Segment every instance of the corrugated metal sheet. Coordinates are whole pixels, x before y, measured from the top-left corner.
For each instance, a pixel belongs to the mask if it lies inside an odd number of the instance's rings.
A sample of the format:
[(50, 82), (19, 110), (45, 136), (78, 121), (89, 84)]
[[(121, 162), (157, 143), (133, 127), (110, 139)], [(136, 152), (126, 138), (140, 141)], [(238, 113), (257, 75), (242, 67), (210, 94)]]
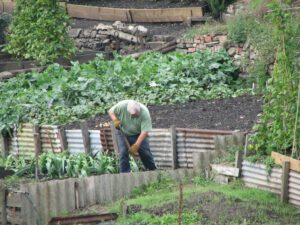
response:
[(171, 134), (169, 130), (167, 129), (153, 129), (149, 134), (149, 140), (150, 148), (152, 153), (157, 167), (162, 168), (172, 168), (172, 158), (173, 156), (171, 146)]
[[(24, 124), (19, 127), (19, 128), (14, 130), (14, 134), (10, 142), (10, 144), (9, 148), (10, 154), (22, 156), (34, 156), (35, 152), (34, 137), (33, 129), (34, 125), (30, 124)], [(57, 126), (53, 126), (43, 125), (44, 126), (40, 126), (40, 137), (42, 152), (46, 152), (50, 151), (57, 152), (61, 152), (61, 145), (60, 140), (58, 136), (58, 128)]]
[(265, 165), (258, 164), (254, 164), (246, 161), (243, 161), (242, 166), (242, 179), (246, 186), (251, 187), (253, 187), (264, 190), (269, 191), (276, 194), (280, 194), (281, 190), (281, 181), (282, 169), (280, 168), (273, 168), (270, 175), (267, 173)]
[(211, 151), (215, 150), (214, 137), (217, 133), (210, 130), (186, 129), (182, 129), (178, 128), (180, 129), (176, 129), (177, 143), (177, 152), (179, 167), (183, 168), (185, 167), (189, 168), (193, 168), (193, 152), (196, 152)]
[[(83, 141), (82, 132), (81, 130), (66, 130), (66, 136), (68, 145), (68, 149), (71, 154), (82, 153), (84, 153), (84, 145)], [(89, 130), (90, 138), (90, 142), (93, 155), (94, 154), (99, 151), (101, 152), (103, 148), (102, 147), (100, 139), (100, 131), (98, 130)]]
[(60, 142), (59, 135), (58, 126), (49, 126), (43, 125), (42, 127), (41, 125), (40, 132), (41, 141), (42, 151), (45, 152), (55, 152), (57, 153), (62, 151), (61, 143)]
[(34, 146), (34, 142), (33, 125), (31, 124), (24, 124), (19, 127), (19, 128), (14, 130), (14, 135), (11, 140), (9, 148), (10, 154), (17, 155), (25, 157), (32, 156), (34, 156), (35, 150)]
[(289, 176), (289, 193), (288, 191), (289, 202), (295, 205), (300, 206), (300, 173), (292, 171), (290, 171)]
[[(162, 173), (162, 171), (148, 171), (146, 172), (116, 174), (107, 174), (83, 178), (79, 179), (73, 178), (62, 180), (56, 180), (45, 182), (41, 182), (21, 185), (21, 192), (27, 194), (23, 194), (21, 205), (21, 213), (26, 225), (46, 224), (49, 220), (51, 216), (56, 216), (62, 213), (68, 213), (72, 211), (77, 207), (82, 208), (96, 204), (103, 204), (114, 201), (129, 194), (134, 188), (153, 181), (156, 180), (158, 175)], [(164, 173), (177, 180), (181, 180), (194, 175), (193, 170), (179, 169), (181, 170), (165, 171)]]

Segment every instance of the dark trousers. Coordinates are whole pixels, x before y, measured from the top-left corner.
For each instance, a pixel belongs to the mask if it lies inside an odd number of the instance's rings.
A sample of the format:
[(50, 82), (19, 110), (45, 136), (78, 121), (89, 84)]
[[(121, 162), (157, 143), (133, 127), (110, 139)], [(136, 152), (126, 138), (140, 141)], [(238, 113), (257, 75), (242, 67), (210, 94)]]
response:
[[(126, 144), (124, 137), (121, 133), (121, 132), (117, 130), (116, 133), (118, 145), (120, 153), (120, 171), (121, 173), (130, 172), (129, 154), (127, 145)], [(150, 152), (149, 141), (147, 137), (146, 137), (140, 146), (138, 152), (142, 162), (144, 166), (147, 170), (155, 170), (156, 168), (151, 151)], [(139, 136), (140, 135), (128, 136), (126, 137), (130, 144), (131, 145), (135, 143)]]

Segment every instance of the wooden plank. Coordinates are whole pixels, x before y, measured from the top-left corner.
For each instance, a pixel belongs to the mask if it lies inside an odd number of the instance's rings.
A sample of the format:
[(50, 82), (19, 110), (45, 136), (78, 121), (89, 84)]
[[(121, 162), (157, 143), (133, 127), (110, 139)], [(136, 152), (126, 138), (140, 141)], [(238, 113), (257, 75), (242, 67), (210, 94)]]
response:
[(65, 129), (64, 127), (60, 127), (58, 130), (58, 137), (60, 141), (61, 149), (61, 151), (64, 151), (68, 149), (68, 147), (66, 135)]
[(235, 158), (235, 167), (241, 169), (242, 167), (243, 155), (243, 151), (236, 151)]
[(239, 176), (239, 170), (240, 172), (239, 168), (232, 167), (220, 165), (212, 164), (211, 166), (213, 171), (216, 171), (217, 173), (218, 174), (230, 176), (237, 177)]
[(282, 170), (281, 187), (281, 202), (288, 202), (289, 186), (289, 179), (290, 163), (289, 161), (286, 161), (282, 163)]
[(112, 138), (113, 140), (113, 145), (115, 154), (118, 159), (119, 157), (119, 151), (120, 153), (119, 149), (116, 135), (116, 129), (111, 121), (110, 125)]
[(133, 22), (181, 22), (186, 21), (187, 17), (191, 17), (191, 13), (195, 16), (199, 17), (203, 16), (202, 8), (200, 7), (191, 7), (187, 8), (177, 8), (155, 9), (131, 9), (132, 17)]
[(297, 160), (287, 156), (281, 154), (276, 152), (272, 151), (271, 157), (273, 158), (276, 164), (281, 165), (282, 165), (282, 163), (286, 161), (290, 162), (290, 170), (291, 170), (295, 171), (300, 172), (300, 160)]
[(173, 127), (172, 125), (170, 129), (171, 137), (171, 144), (172, 160), (172, 169), (176, 169), (178, 168), (177, 153), (177, 143), (176, 132), (176, 128), (173, 124)]
[(6, 136), (2, 136), (4, 135), (0, 134), (0, 140), (1, 144), (0, 142), (1, 155), (5, 157), (6, 156), (8, 155), (9, 151), (9, 138)]
[(35, 177), (38, 181), (39, 172), (38, 171), (38, 161), (39, 155), (41, 152), (41, 148), (40, 131), (40, 127), (38, 125), (34, 125), (33, 128), (34, 141), (35, 151)]
[(127, 16), (128, 10), (126, 9), (111, 8), (103, 7), (87, 6), (71, 4), (67, 4), (67, 9), (69, 16), (79, 18), (91, 19), (98, 20), (114, 21), (119, 20), (119, 21), (128, 22), (128, 20)]
[(82, 134), (84, 149), (84, 150), (86, 154), (90, 154), (91, 150), (91, 143), (89, 135), (88, 126), (87, 122), (85, 121), (81, 122), (80, 125)]

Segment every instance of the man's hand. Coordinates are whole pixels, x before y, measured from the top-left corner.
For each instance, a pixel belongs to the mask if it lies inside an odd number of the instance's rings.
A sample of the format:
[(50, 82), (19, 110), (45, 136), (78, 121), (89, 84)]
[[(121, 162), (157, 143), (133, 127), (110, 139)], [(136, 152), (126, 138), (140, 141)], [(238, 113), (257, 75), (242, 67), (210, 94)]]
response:
[(113, 121), (113, 123), (116, 129), (120, 129), (121, 121), (117, 118), (116, 117)]
[(131, 145), (129, 149), (129, 153), (133, 156), (137, 155), (139, 148), (140, 147), (136, 144), (132, 144), (134, 145)]

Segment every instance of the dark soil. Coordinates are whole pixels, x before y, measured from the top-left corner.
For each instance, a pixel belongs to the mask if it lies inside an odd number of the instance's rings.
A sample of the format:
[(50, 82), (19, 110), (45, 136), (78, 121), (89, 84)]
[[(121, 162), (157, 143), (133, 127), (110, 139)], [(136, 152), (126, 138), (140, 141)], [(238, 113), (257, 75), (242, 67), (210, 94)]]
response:
[[(295, 224), (299, 221), (300, 217), (284, 217), (268, 209), (261, 207), (259, 202), (255, 203), (251, 203), (245, 202), (238, 198), (230, 197), (226, 197), (223, 193), (213, 192), (205, 192), (207, 193), (196, 194), (189, 199), (184, 201), (183, 206), (183, 211), (187, 212), (192, 210), (196, 212), (201, 215), (202, 220), (202, 224), (231, 224), (234, 220), (235, 224), (238, 222), (241, 224), (246, 220), (248, 224), (265, 224), (267, 221), (269, 225), (273, 222), (277, 224)], [(165, 214), (176, 214), (178, 211), (178, 202), (169, 203), (159, 207), (143, 209), (140, 205), (132, 205), (128, 206), (127, 214), (132, 214), (143, 211), (156, 216), (162, 216)], [(259, 215), (266, 215), (269, 217), (267, 218)], [(259, 208), (259, 212), (257, 211)]]
[[(204, 100), (183, 104), (156, 106), (148, 106), (152, 117), (153, 128), (167, 128), (173, 125), (180, 128), (216, 129), (223, 130), (236, 130), (247, 131), (251, 129), (255, 122), (257, 116), (261, 111), (262, 99), (257, 96), (242, 96), (242, 97), (226, 99), (212, 100)], [(97, 129), (100, 123), (106, 122), (110, 120), (107, 115), (102, 115), (86, 120), (90, 129)], [(76, 122), (67, 126), (67, 129), (79, 129), (79, 123)]]
[[(148, 8), (167, 8), (188, 7), (202, 6), (205, 4), (198, 0), (184, 0), (186, 1), (178, 0), (121, 0), (123, 1), (117, 0), (74, 0), (69, 3), (77, 4), (97, 6), (101, 7), (124, 8), (141, 8), (139, 9)], [(182, 23), (139, 23), (139, 25), (143, 25), (149, 30), (149, 34), (154, 35), (172, 35), (178, 37), (184, 33), (186, 29), (186, 25)], [(78, 19), (74, 19), (72, 27), (77, 28), (81, 28), (85, 29), (87, 28), (91, 28), (99, 23), (113, 24), (111, 22), (107, 22), (92, 20)]]
[[(148, 37), (150, 37), (154, 35), (171, 35), (176, 37), (180, 37), (185, 32), (187, 28), (185, 24), (181, 23), (137, 23), (147, 28), (149, 32), (147, 33), (149, 33)], [(109, 25), (113, 24), (113, 22), (108, 22), (95, 20), (79, 19), (73, 19), (72, 26), (72, 28), (75, 28), (90, 29), (97, 25), (101, 23)]]
[(122, 8), (135, 8), (139, 9), (156, 8), (169, 8), (188, 7), (194, 7), (201, 6), (204, 4), (200, 2), (202, 1), (194, 0), (184, 0), (186, 1), (178, 0), (71, 0), (70, 3), (75, 4), (89, 5), (101, 7)]

